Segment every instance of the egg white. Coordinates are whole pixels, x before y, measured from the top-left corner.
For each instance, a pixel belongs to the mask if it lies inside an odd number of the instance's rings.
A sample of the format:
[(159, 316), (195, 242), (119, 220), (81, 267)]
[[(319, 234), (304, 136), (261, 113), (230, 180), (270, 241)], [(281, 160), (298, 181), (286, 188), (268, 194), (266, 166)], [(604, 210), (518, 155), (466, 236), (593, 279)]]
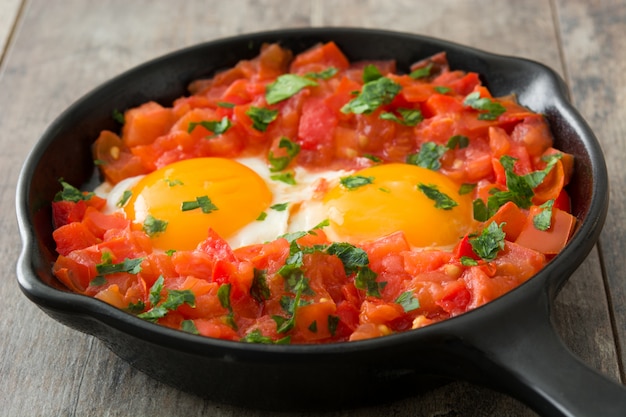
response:
[[(284, 234), (310, 230), (329, 217), (323, 203), (323, 193), (316, 191), (321, 182), (326, 181), (328, 190), (339, 183), (340, 178), (349, 175), (355, 171), (343, 170), (320, 170), (312, 171), (302, 167), (296, 167), (293, 171), (296, 184), (292, 185), (271, 178), (275, 173), (271, 172), (266, 162), (260, 157), (234, 158), (234, 160), (250, 168), (265, 181), (273, 196), (272, 202), (270, 206), (287, 203), (286, 209), (282, 211), (270, 208), (265, 210), (265, 219), (252, 221), (233, 235), (225, 238), (232, 248), (237, 248), (253, 244), (268, 242)], [(130, 189), (142, 179), (143, 175), (124, 179), (114, 186), (106, 182), (101, 184), (94, 190), (95, 194), (108, 200), (103, 212), (108, 213), (119, 212), (124, 213), (123, 209), (118, 205), (125, 191)], [(246, 192), (245, 188), (239, 192)]]

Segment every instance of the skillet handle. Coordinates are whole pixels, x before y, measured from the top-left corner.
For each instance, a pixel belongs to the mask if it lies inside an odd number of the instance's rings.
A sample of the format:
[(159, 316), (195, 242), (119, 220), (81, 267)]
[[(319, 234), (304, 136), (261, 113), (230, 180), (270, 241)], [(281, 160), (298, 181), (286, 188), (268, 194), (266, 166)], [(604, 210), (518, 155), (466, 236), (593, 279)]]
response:
[(490, 385), (499, 390), (503, 390), (516, 397), (542, 415), (548, 417), (626, 417), (626, 387), (604, 376), (587, 366), (568, 349), (559, 337), (550, 321), (548, 296), (542, 300), (536, 300), (535, 308), (526, 305), (525, 314), (503, 331), (499, 329), (497, 335), (489, 337), (485, 332), (481, 332), (484, 337), (480, 340), (474, 339), (472, 344), (487, 356), (486, 366), (482, 371), (491, 381)]

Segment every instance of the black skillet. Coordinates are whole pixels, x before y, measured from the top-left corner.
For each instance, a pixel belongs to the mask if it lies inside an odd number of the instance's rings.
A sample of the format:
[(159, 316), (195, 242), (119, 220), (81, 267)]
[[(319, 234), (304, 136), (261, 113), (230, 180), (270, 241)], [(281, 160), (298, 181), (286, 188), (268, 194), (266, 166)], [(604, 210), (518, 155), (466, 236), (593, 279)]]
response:
[[(626, 416), (626, 389), (590, 369), (570, 353), (556, 334), (550, 319), (552, 303), (563, 284), (590, 252), (601, 232), (608, 205), (607, 172), (599, 144), (590, 129), (569, 102), (566, 85), (553, 71), (535, 62), (495, 55), (429, 37), (378, 30), (338, 28), (315, 28), (265, 32), (217, 40), (182, 50), (139, 66), (98, 87), (69, 108), (48, 128), (25, 162), (17, 189), (17, 212), (23, 247), (17, 268), (18, 282), (25, 295), (53, 318), (77, 330), (96, 336), (121, 358), (152, 377), (189, 392), (218, 401), (262, 409), (320, 409), (367, 404), (416, 393), (450, 379), (464, 379), (511, 394), (544, 416)], [(284, 346), (247, 344), (200, 337), (152, 324), (91, 298), (68, 292), (51, 275), (51, 264), (56, 256), (51, 235), (50, 201), (59, 188), (57, 178), (88, 187), (98, 181), (89, 148), (101, 129), (117, 129), (111, 113), (154, 99), (165, 105), (186, 92), (187, 83), (233, 65), (239, 60), (255, 56), (263, 42), (279, 42), (297, 53), (319, 42), (334, 40), (350, 59), (396, 59), (400, 70), (408, 70), (410, 64), (440, 51), (446, 51), (452, 68), (478, 72), (496, 96), (515, 93), (522, 104), (548, 117), (558, 148), (576, 155), (575, 173), (569, 189), (579, 226), (569, 245), (535, 277), (506, 295), (465, 315), (422, 329), (366, 341), (309, 346)]]

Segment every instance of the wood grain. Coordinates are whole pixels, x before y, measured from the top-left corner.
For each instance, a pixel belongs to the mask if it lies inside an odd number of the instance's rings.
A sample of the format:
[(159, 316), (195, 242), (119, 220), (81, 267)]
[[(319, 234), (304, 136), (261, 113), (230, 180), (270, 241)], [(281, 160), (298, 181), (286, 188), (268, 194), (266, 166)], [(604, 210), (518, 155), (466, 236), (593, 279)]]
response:
[[(105, 80), (148, 59), (199, 42), (240, 33), (288, 27), (323, 26), (353, 26), (393, 29), (439, 37), (498, 53), (525, 57), (545, 63), (563, 76), (570, 84), (574, 101), (597, 134), (606, 151), (611, 178), (610, 227), (605, 228), (598, 251), (594, 251), (565, 286), (555, 305), (554, 320), (567, 345), (587, 363), (614, 379), (619, 379), (626, 346), (626, 267), (621, 257), (626, 249), (626, 175), (619, 162), (625, 153), (626, 41), (624, 34), (626, 2), (574, 0), (507, 2), (492, 0), (393, 0), (319, 0), (297, 1), (271, 0), (189, 1), (173, 3), (167, 0), (109, 0), (96, 2), (75, 0), (25, 0), (17, 23), (13, 25), (21, 0), (0, 0), (0, 52), (14, 26), (9, 51), (0, 67), (0, 139), (3, 151), (0, 155), (0, 209), (5, 215), (0, 218), (2, 260), (7, 260), (0, 273), (0, 299), (5, 302), (0, 328), (0, 414), (15, 416), (204, 416), (271, 416), (280, 415), (213, 403), (184, 393), (145, 376), (115, 356), (97, 340), (67, 328), (50, 319), (19, 293), (13, 271), (20, 247), (13, 206), (18, 172), (27, 153), (51, 121), (75, 100)], [(536, 416), (532, 410), (508, 396), (464, 382), (455, 382), (423, 395), (373, 407), (329, 412), (324, 416)]]
[(13, 31), (15, 22), (22, 2), (21, 0), (0, 0), (0, 63), (3, 57), (10, 36)]
[(622, 1), (579, 1), (559, 1), (559, 20), (563, 42), (563, 53), (567, 63), (568, 82), (571, 86), (573, 101), (596, 134), (603, 147), (609, 173), (610, 207), (606, 224), (600, 239), (608, 289), (608, 300), (613, 316), (613, 324), (617, 337), (618, 352), (622, 365), (620, 370), (622, 380), (626, 379), (623, 366), (626, 355), (626, 264), (623, 257), (626, 252), (626, 171), (623, 166), (626, 153), (626, 58), (626, 3)]

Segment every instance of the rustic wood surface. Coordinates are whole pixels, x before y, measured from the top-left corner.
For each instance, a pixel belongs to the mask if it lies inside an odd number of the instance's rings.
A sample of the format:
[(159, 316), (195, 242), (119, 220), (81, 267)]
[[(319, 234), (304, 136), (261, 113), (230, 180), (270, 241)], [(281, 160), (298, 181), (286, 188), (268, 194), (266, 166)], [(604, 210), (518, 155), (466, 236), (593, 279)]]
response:
[[(607, 223), (598, 245), (566, 285), (555, 303), (554, 320), (567, 345), (589, 365), (615, 380), (626, 381), (624, 371), (626, 352), (626, 176), (623, 161), (626, 151), (626, 1), (600, 0), (441, 0), (435, 1), (393, 0), (249, 0), (172, 2), (168, 0), (0, 0), (0, 209), (0, 253), (2, 261), (0, 284), (0, 416), (260, 416), (279, 415), (214, 403), (191, 396), (145, 376), (115, 356), (96, 339), (62, 326), (47, 316), (21, 294), (14, 273), (20, 242), (15, 219), (14, 196), (19, 169), (30, 149), (51, 121), (75, 100), (105, 80), (148, 59), (195, 43), (240, 33), (288, 27), (327, 26), (354, 26), (392, 29), (440, 37), (493, 52), (535, 59), (555, 69), (569, 84), (573, 101), (603, 144), (610, 174), (611, 203)], [(509, 396), (463, 382), (455, 382), (423, 395), (373, 407), (325, 413), (329, 416), (535, 416), (532, 410)]]

